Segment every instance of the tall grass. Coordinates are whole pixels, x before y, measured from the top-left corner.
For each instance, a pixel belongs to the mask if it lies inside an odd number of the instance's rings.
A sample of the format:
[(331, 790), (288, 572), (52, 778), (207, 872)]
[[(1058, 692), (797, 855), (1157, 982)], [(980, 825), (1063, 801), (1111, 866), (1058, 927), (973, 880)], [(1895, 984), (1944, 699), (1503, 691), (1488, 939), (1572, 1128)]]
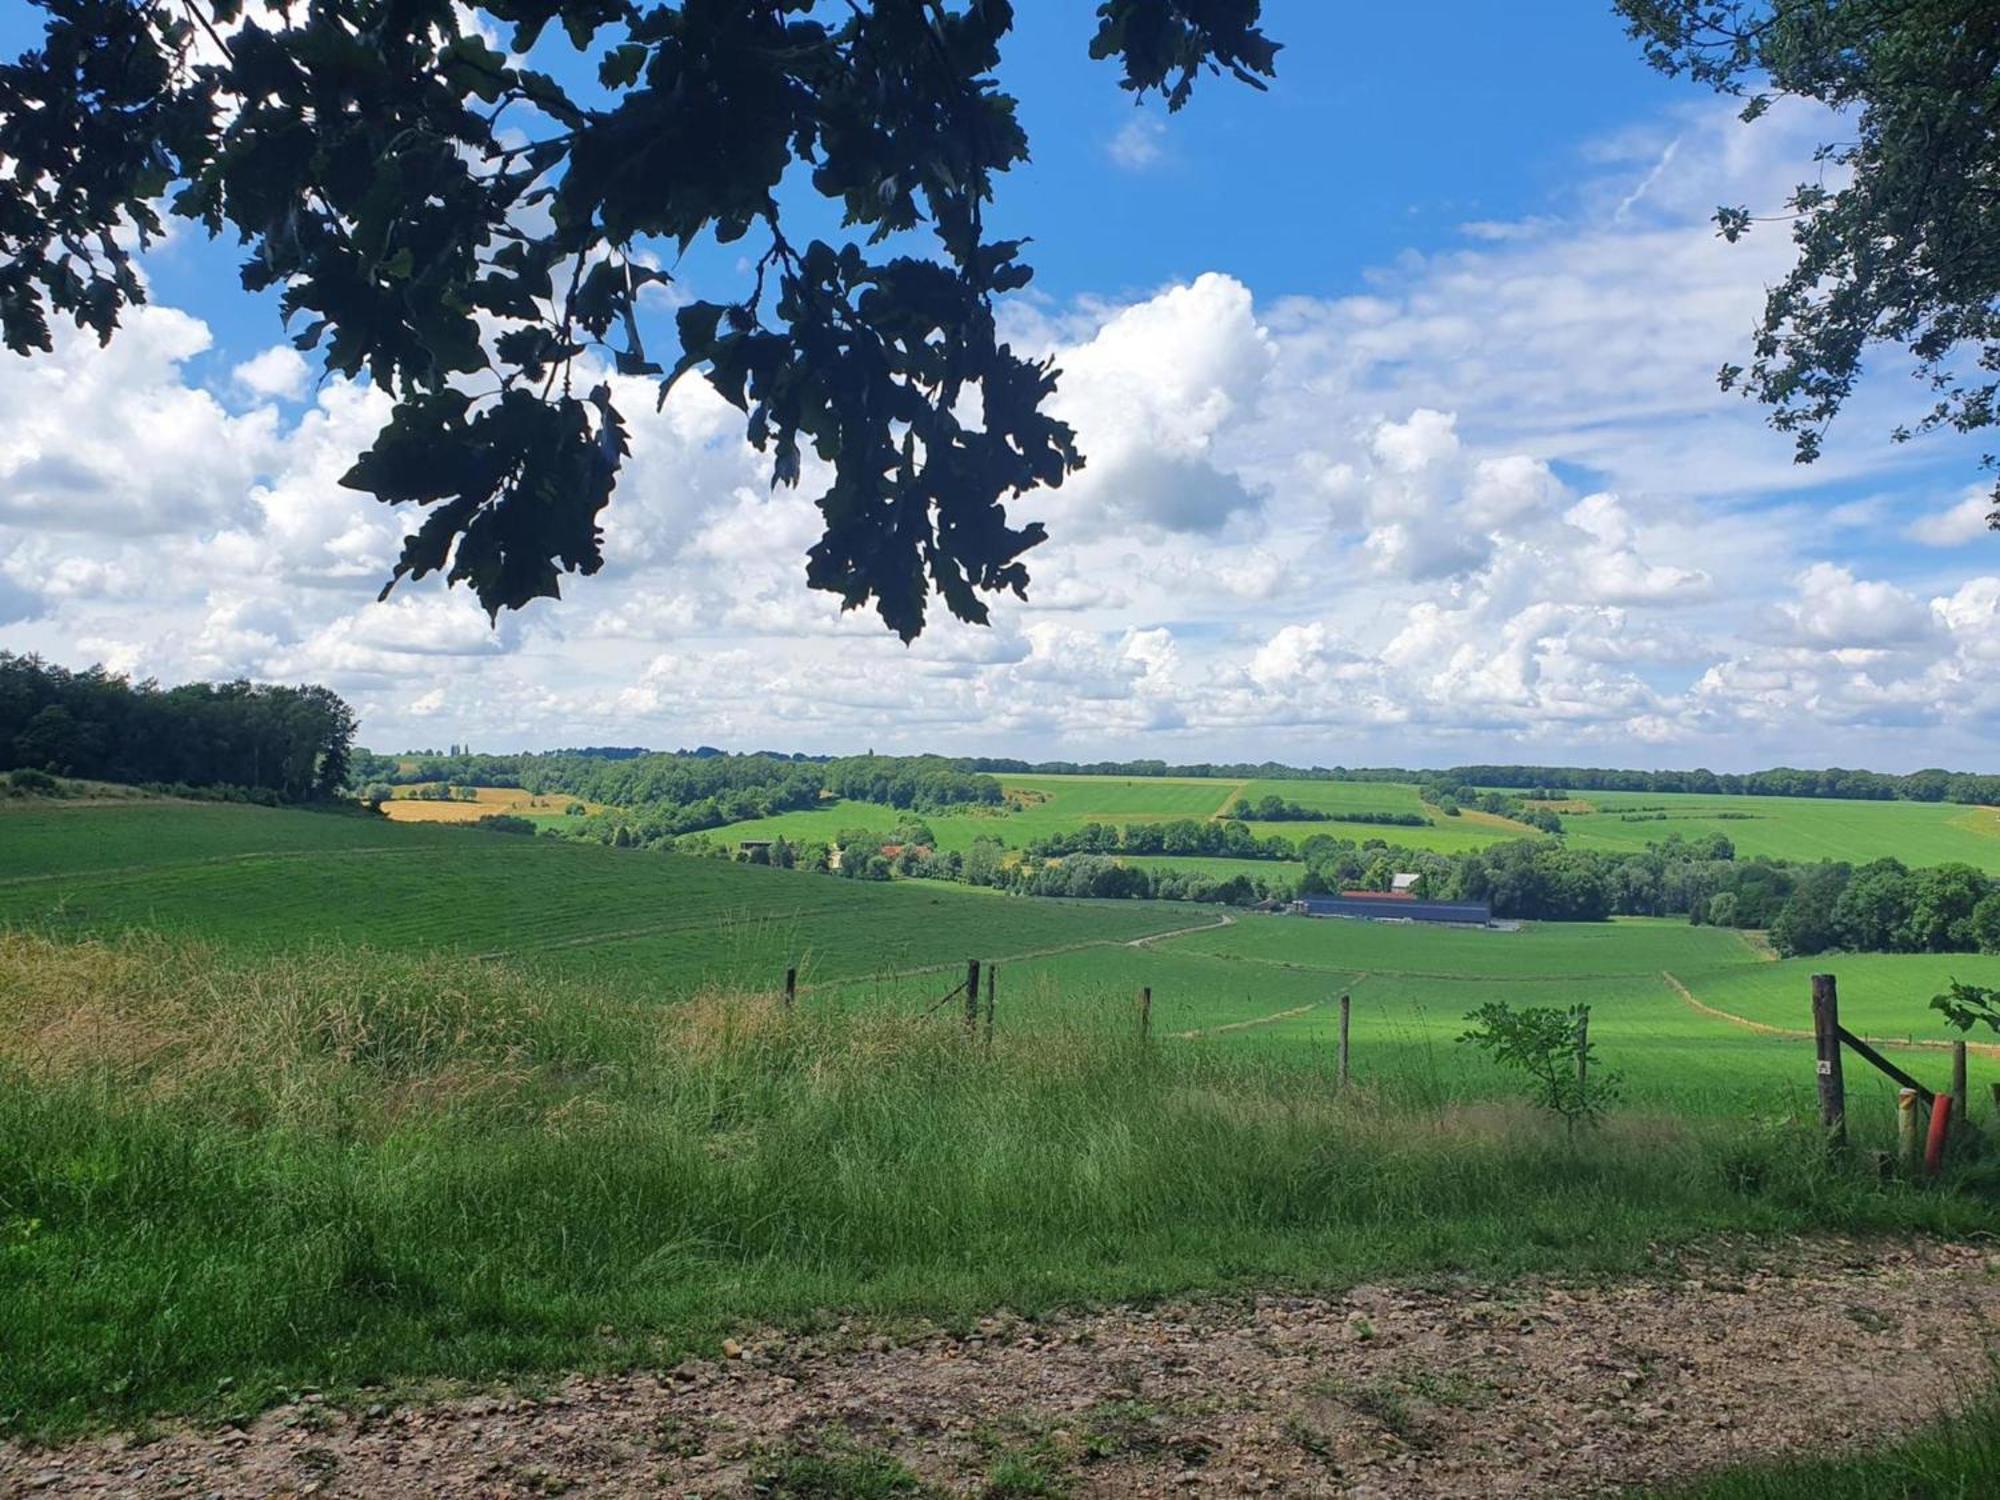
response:
[(667, 1359), (745, 1320), (803, 1325), (849, 1313), (957, 1318), (1002, 1304), (1031, 1315), (1066, 1302), (1273, 1283), (1327, 1287), (1377, 1275), (1633, 1268), (1659, 1244), (1726, 1230), (1996, 1228), (2000, 1214), (1974, 1198), (1888, 1188), (1829, 1167), (1804, 1129), (1649, 1116), (1618, 1120), (1575, 1145), (1513, 1106), (1469, 1103), (1432, 1067), (1343, 1099), (1313, 1063), (1138, 1039), (1125, 1011), (1018, 996), (989, 1052), (944, 1012), (778, 1005), (767, 997), (713, 994), (662, 1007), (624, 991), (429, 958), (338, 951), (251, 960), (157, 939), (72, 943), (0, 933), (0, 1422), (44, 1435), (159, 1412), (251, 1409), (289, 1386), (341, 1388), (427, 1376), (474, 1377)]

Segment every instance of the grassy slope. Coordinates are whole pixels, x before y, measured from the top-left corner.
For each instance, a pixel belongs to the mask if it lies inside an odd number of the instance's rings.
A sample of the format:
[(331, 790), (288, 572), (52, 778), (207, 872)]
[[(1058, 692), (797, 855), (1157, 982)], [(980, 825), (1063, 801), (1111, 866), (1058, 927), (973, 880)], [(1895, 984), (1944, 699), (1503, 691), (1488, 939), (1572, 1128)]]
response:
[(0, 802), (0, 881), (8, 885), (90, 872), (193, 863), (259, 853), (279, 856), (428, 848), (460, 836), (437, 829), (389, 828), (379, 819), (274, 810), (245, 804), (150, 801), (132, 803), (44, 801)]
[(808, 982), (954, 961), (970, 956), (1124, 940), (1209, 920), (1205, 909), (1189, 906), (999, 900), (963, 888), (913, 883), (865, 884), (785, 871), (465, 830), (236, 806), (155, 804), (127, 807), (22, 809), (0, 812), (0, 869), (15, 878), (0, 884), (0, 920), (61, 932), (114, 931), (138, 925), (262, 949), (319, 941), (403, 950), (450, 949), (530, 959), (561, 970), (624, 974), (672, 993), (711, 983), (767, 988), (794, 962)]

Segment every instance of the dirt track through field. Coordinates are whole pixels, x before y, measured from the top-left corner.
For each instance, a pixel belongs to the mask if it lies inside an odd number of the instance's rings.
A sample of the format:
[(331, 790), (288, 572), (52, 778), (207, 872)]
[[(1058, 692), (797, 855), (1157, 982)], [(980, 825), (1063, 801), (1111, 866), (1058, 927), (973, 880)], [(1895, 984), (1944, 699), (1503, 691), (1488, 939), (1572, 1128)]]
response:
[(1271, 1295), (1028, 1320), (997, 1316), (962, 1334), (919, 1333), (902, 1342), (857, 1324), (805, 1340), (746, 1333), (719, 1357), (644, 1373), (571, 1379), (534, 1396), (502, 1391), (398, 1404), (380, 1393), (338, 1410), (309, 1395), (241, 1430), (173, 1430), (152, 1441), (110, 1439), (50, 1451), (0, 1444), (0, 1495), (447, 1497), (842, 1494), (842, 1486), (796, 1487), (803, 1465), (904, 1466), (935, 1495), (979, 1495), (1010, 1465), (1061, 1492), (1080, 1497), (1271, 1494), (1380, 1500), (1587, 1496), (1785, 1452), (1853, 1448), (1921, 1424), (1974, 1393), (2000, 1340), (2000, 1259), (1989, 1245), (1828, 1243), (1718, 1246), (1632, 1282), (1370, 1286), (1323, 1298)]
[[(1686, 1003), (1700, 1013), (1757, 1033), (1786, 1039), (1812, 1041), (1815, 1034), (1810, 1031), (1780, 1027), (1760, 1022), (1725, 1011), (1701, 1001), (1672, 972), (1662, 971), (1661, 978)], [(1956, 1044), (1948, 1040), (1896, 1037), (1862, 1036), (1862, 1040), (1875, 1047), (1904, 1047), (1948, 1051)], [(1966, 1041), (1968, 1052), (1980, 1055), (2000, 1057), (2000, 1045)]]
[(1195, 1029), (1170, 1034), (1174, 1040), (1191, 1040), (1247, 1030), (1273, 1024), (1307, 1014), (1319, 1008), (1320, 1002), (1315, 1001), (1301, 1006), (1264, 1016), (1203, 1029)]

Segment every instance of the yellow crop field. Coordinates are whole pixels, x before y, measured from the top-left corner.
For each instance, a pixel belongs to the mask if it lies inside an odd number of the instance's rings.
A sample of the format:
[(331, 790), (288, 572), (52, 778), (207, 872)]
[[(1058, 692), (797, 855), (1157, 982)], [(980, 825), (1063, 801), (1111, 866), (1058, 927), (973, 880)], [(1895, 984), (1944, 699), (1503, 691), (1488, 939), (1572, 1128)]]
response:
[(471, 822), (488, 815), (505, 813), (526, 816), (558, 817), (572, 806), (580, 805), (590, 812), (602, 811), (602, 805), (556, 793), (536, 795), (519, 788), (481, 787), (476, 789), (476, 800), (432, 800), (408, 796), (415, 788), (398, 788), (398, 796), (383, 805), (384, 814), (393, 821), (409, 823), (450, 823)]

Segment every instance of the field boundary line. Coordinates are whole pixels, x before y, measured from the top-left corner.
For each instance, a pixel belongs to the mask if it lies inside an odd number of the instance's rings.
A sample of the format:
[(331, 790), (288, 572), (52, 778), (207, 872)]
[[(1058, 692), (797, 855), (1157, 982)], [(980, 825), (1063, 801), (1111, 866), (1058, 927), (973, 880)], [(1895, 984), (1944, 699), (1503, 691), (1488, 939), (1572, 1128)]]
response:
[(1123, 945), (1136, 948), (1147, 946), (1157, 942), (1201, 932), (1221, 929), (1235, 925), (1236, 918), (1228, 912), (1221, 912), (1214, 921), (1190, 927), (1152, 934), (1125, 941)]
[[(1813, 1031), (1775, 1026), (1731, 1013), (1701, 1001), (1671, 972), (1663, 970), (1660, 976), (1679, 997), (1698, 1012), (1759, 1034), (1792, 1040), (1814, 1040)], [(1935, 1051), (1951, 1051), (1958, 1043), (1944, 1039), (1894, 1038), (1863, 1035), (1860, 1039), (1875, 1047), (1902, 1047)], [(1969, 1051), (1980, 1055), (2000, 1057), (2000, 1045), (1968, 1041), (1964, 1044)]]
[(1171, 1040), (1193, 1040), (1260, 1027), (1303, 1015), (1320, 1008), (1322, 1002), (1314, 1001), (1305, 1005), (1264, 1016), (1207, 1028), (1201, 1028), (1169, 1034)]

